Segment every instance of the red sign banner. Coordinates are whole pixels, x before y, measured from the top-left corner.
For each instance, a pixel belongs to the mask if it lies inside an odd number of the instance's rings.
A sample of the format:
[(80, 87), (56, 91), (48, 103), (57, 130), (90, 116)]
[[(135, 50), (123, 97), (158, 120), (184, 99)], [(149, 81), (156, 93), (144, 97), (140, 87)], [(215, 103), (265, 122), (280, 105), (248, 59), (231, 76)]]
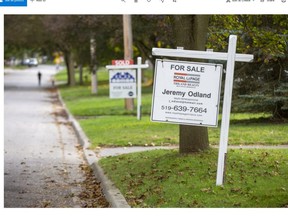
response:
[(112, 60), (112, 65), (122, 66), (123, 65), (133, 65), (134, 63), (133, 59), (129, 60)]

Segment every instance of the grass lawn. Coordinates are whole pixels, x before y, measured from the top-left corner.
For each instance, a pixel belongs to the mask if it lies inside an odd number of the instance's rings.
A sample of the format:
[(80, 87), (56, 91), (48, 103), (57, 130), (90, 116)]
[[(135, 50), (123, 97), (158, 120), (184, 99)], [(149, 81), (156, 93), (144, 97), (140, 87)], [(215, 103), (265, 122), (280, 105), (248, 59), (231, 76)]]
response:
[[(141, 121), (137, 121), (136, 116), (120, 116), (103, 116), (95, 118), (81, 119), (79, 121), (81, 126), (91, 141), (92, 145), (91, 147), (104, 146), (130, 146), (131, 144), (136, 145), (177, 145), (179, 141), (179, 125), (151, 122), (149, 116), (144, 116)], [(256, 144), (267, 145), (271, 145), (288, 144), (288, 126), (284, 124), (275, 124), (255, 123), (250, 125), (242, 124), (231, 124), (230, 128), (229, 145), (252, 145)], [(220, 137), (220, 127), (216, 128), (209, 128), (209, 140), (211, 145), (218, 145)]]
[[(124, 99), (109, 99), (108, 73), (104, 68), (98, 72), (99, 84), (98, 95), (91, 94), (90, 86), (85, 85), (72, 87), (60, 86), (61, 95), (70, 111), (79, 121), (82, 127), (92, 143), (91, 149), (98, 146), (118, 146), (143, 145), (161, 145), (178, 144), (179, 130), (178, 125), (149, 122), (152, 98), (152, 87), (145, 85), (142, 88), (142, 121), (136, 120), (136, 108), (132, 111), (126, 111), (124, 108)], [(288, 144), (288, 124), (268, 122), (270, 115), (261, 113), (254, 114), (240, 113), (232, 113), (229, 136), (229, 145), (251, 145), (256, 144), (271, 145)], [(209, 128), (209, 140), (211, 145), (218, 145), (220, 137), (220, 128), (221, 122), (217, 128)], [(63, 80), (65, 77), (65, 71), (57, 75), (57, 80)], [(84, 70), (84, 74), (89, 73)]]
[(164, 126), (160, 123), (151, 123), (149, 117), (143, 117), (141, 121), (137, 121), (136, 116), (102, 116), (102, 117), (90, 119), (82, 120), (79, 121), (81, 126), (89, 138), (92, 144), (92, 148), (98, 146), (116, 146), (147, 145), (167, 145), (174, 144), (174, 145), (178, 143), (178, 126), (170, 124)]
[(233, 150), (229, 150), (227, 160), (226, 181), (224, 187), (215, 186), (218, 150), (212, 149), (211, 150), (193, 155), (180, 156), (177, 150), (158, 150), (129, 154), (101, 159), (100, 163), (109, 177), (120, 190), (132, 207), (241, 207), (288, 207), (288, 150)]

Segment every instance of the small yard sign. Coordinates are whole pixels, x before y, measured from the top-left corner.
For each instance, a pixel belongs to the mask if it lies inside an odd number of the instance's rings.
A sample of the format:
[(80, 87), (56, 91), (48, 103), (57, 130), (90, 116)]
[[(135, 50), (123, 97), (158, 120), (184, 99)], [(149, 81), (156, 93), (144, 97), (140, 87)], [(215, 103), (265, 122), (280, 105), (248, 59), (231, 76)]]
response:
[(110, 98), (136, 98), (136, 71), (134, 70), (121, 70), (117, 69), (119, 70), (110, 70), (109, 73), (109, 78), (110, 86), (109, 84), (110, 94)]
[[(142, 77), (142, 70), (149, 67), (148, 63), (142, 64), (142, 58), (138, 56), (137, 60), (137, 64), (133, 64), (133, 60), (113, 60), (112, 65), (108, 65), (105, 67), (109, 70), (110, 90), (110, 98), (135, 98), (137, 92), (137, 119), (140, 120), (141, 118), (141, 105), (142, 101), (141, 97), (142, 93), (141, 87), (142, 83), (141, 79)], [(136, 69), (137, 71), (137, 81), (136, 80)], [(136, 92), (136, 85), (138, 90)]]

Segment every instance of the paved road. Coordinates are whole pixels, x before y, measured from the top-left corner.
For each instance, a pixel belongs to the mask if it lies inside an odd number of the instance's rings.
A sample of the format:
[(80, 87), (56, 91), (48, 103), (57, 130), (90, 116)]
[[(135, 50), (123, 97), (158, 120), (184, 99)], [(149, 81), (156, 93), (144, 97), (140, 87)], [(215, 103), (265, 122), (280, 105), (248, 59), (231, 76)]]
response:
[[(84, 168), (85, 164), (82, 158), (81, 151), (77, 149), (77, 139), (71, 127), (65, 118), (65, 114), (57, 99), (56, 93), (51, 86), (51, 77), (55, 72), (55, 68), (50, 66), (38, 66), (38, 67), (20, 71), (12, 70), (5, 71), (4, 80), (4, 207), (75, 207), (86, 206), (80, 198), (79, 194), (83, 193), (83, 183), (87, 176)], [(42, 74), (42, 85), (38, 86), (37, 72), (40, 70)]]

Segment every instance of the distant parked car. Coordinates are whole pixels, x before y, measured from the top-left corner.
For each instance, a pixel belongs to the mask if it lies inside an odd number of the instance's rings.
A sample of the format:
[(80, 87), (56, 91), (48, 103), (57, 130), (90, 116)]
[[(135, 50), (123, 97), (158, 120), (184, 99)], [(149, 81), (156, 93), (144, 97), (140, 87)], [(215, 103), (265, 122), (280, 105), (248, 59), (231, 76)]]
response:
[(30, 58), (29, 61), (28, 65), (29, 67), (36, 66), (34, 67), (38, 66), (38, 62), (37, 58)]
[(27, 58), (22, 60), (22, 65), (27, 65), (28, 67), (30, 60), (31, 59)]

